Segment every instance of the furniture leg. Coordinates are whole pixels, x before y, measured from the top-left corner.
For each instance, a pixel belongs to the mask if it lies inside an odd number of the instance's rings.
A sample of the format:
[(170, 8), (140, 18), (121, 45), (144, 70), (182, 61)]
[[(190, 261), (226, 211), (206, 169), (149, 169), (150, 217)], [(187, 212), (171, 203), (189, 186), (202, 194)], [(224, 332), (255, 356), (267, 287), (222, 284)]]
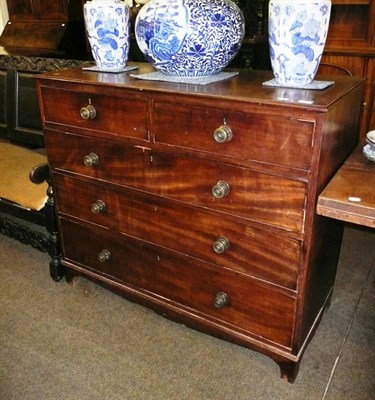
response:
[(60, 240), (58, 232), (54, 202), (53, 189), (49, 172), (49, 168), (47, 164), (43, 164), (35, 167), (30, 173), (30, 180), (35, 183), (39, 183), (46, 181), (48, 185), (47, 194), (48, 198), (44, 207), (45, 213), (45, 226), (48, 233), (49, 234), (47, 251), (51, 258), (49, 265), (50, 269), (50, 274), (53, 280), (57, 282), (63, 278), (64, 274), (64, 270), (61, 264), (61, 251)]

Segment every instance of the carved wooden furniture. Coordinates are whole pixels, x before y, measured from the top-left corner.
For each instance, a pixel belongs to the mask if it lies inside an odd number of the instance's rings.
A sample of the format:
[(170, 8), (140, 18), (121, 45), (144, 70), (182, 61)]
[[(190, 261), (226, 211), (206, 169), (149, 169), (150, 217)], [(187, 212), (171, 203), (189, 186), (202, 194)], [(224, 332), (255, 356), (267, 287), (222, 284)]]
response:
[(324, 216), (337, 219), (344, 221), (369, 227), (375, 228), (375, 164), (364, 157), (363, 152), (363, 148), (364, 144), (362, 143), (354, 151), (320, 195), (317, 204), (317, 213)]
[[(42, 251), (48, 251), (51, 257), (50, 266), (50, 273), (54, 280), (60, 280), (62, 276), (60, 261), (60, 250), (56, 223), (54, 214), (52, 186), (47, 191), (47, 184), (41, 188), (30, 183), (28, 178), (30, 170), (33, 183), (50, 182), (48, 165), (46, 163), (46, 157), (41, 155), (40, 149), (44, 146), (44, 140), (34, 78), (37, 73), (56, 70), (85, 64), (75, 60), (48, 59), (39, 57), (28, 57), (0, 55), (0, 171), (0, 232)], [(35, 198), (36, 203), (30, 201), (31, 196)], [(24, 220), (35, 225), (25, 224)], [(46, 229), (38, 229), (39, 225)]]
[[(341, 241), (342, 223), (318, 216), (315, 211), (318, 195), (356, 144), (363, 83), (361, 78), (337, 77), (335, 85), (323, 91), (264, 88), (261, 83), (272, 78), (270, 72), (242, 71), (234, 78), (205, 86), (136, 80), (127, 74), (98, 74), (74, 69), (38, 76), (38, 89), (48, 157), (52, 172), (60, 231), (62, 237), (63, 263), (68, 281), (75, 276), (83, 276), (171, 318), (205, 332), (264, 353), (280, 364), (282, 376), (291, 381), (295, 379), (302, 355), (317, 326), (332, 293)], [(150, 66), (142, 65), (139, 72), (151, 71)]]
[[(0, 140), (0, 168), (1, 172), (0, 187), (0, 234), (1, 233), (43, 252), (48, 252), (51, 258), (50, 263), (50, 276), (58, 282), (63, 276), (60, 262), (61, 254), (54, 208), (54, 203), (48, 165), (44, 155), (29, 149)], [(46, 230), (38, 230), (27, 225), (23, 221), (27, 221), (45, 228)], [(22, 219), (22, 222), (17, 219), (7, 217), (8, 215)]]

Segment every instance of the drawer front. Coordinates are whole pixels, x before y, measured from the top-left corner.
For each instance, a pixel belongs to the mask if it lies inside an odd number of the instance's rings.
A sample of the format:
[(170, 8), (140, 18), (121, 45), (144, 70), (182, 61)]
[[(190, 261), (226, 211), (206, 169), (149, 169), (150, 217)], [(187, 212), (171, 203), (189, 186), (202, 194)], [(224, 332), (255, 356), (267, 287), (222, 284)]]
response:
[[(305, 205), (306, 183), (248, 169), (215, 162), (209, 162), (194, 158), (156, 152), (140, 147), (74, 136), (50, 132), (46, 135), (49, 159), (53, 168), (65, 170), (155, 194), (159, 196), (173, 199), (246, 219), (280, 227), (289, 231), (303, 233), (303, 225)], [(229, 186), (229, 193), (222, 198), (216, 198), (212, 192), (220, 182)], [(82, 161), (85, 155), (94, 152), (98, 158), (98, 165), (87, 167)]]
[(59, 212), (141, 239), (209, 262), (295, 290), (299, 263), (301, 255), (300, 242), (225, 219), (218, 214), (208, 213), (173, 202), (168, 202), (163, 199), (111, 189), (107, 187), (58, 174), (54, 174), (54, 180), (56, 188), (55, 194)]
[[(121, 97), (88, 93), (52, 88), (42, 86), (41, 92), (43, 103), (45, 123), (54, 125), (58, 124), (60, 129), (85, 133), (86, 130), (90, 130), (89, 135), (97, 135), (102, 132), (106, 136), (111, 135), (127, 137), (148, 140), (149, 136), (148, 131), (148, 104), (146, 100), (130, 97)], [(83, 119), (80, 112), (83, 107), (87, 107), (89, 104), (94, 107), (96, 114), (94, 118), (90, 119)]]
[[(266, 285), (258, 283), (250, 279), (240, 278), (236, 274), (208, 265), (186, 256), (174, 256), (120, 235), (113, 235), (101, 229), (90, 229), (63, 219), (61, 223), (64, 259), (92, 270), (99, 274), (121, 282), (165, 301), (181, 304), (194, 314), (214, 320), (235, 330), (242, 330), (289, 348), (291, 344), (292, 326), (293, 328), (295, 302), (294, 298), (273, 290)], [(221, 291), (227, 295), (228, 304), (218, 309), (214, 304), (215, 298)], [(98, 255), (102, 262), (98, 261)]]
[[(247, 113), (235, 111), (231, 111), (231, 107), (224, 109), (210, 108), (205, 104), (187, 106), (179, 103), (156, 102), (154, 106), (154, 118), (152, 128), (156, 142), (175, 145), (180, 147), (227, 156), (233, 159), (245, 161), (258, 161), (306, 170), (310, 167), (315, 124), (311, 121), (303, 121), (287, 117), (268, 115), (252, 112)], [(233, 135), (232, 139), (223, 143), (218, 143), (214, 138), (214, 131), (225, 123), (230, 127)]]

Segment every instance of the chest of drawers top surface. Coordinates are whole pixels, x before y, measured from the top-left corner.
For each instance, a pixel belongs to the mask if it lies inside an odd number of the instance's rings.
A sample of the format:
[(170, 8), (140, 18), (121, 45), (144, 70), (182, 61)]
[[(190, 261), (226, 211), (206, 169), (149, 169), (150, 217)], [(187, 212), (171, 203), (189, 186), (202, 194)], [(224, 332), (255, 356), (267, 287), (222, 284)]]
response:
[(154, 94), (161, 93), (165, 95), (184, 95), (209, 98), (216, 100), (238, 101), (250, 104), (266, 104), (279, 105), (284, 108), (293, 107), (323, 111), (353, 88), (363, 82), (363, 78), (357, 77), (350, 78), (338, 76), (334, 78), (334, 85), (324, 90), (307, 90), (284, 88), (264, 87), (262, 83), (273, 78), (272, 72), (266, 71), (260, 71), (240, 70), (236, 77), (205, 85), (195, 84), (193, 77), (190, 83), (177, 83), (157, 81), (150, 81), (134, 78), (130, 75), (140, 75), (154, 71), (150, 65), (140, 63), (138, 70), (120, 74), (100, 73), (85, 71), (79, 69), (58, 71), (41, 75), (37, 79), (46, 80), (53, 80), (55, 85), (60, 86), (63, 82), (68, 89), (69, 84), (92, 85), (92, 91), (98, 90), (102, 92), (106, 87), (114, 89), (126, 89), (137, 92), (146, 92)]

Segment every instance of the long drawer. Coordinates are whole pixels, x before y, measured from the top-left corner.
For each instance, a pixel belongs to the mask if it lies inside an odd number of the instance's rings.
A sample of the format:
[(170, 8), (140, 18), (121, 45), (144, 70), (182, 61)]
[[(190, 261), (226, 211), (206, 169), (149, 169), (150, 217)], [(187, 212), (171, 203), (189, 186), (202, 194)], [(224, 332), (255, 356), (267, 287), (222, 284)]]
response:
[(95, 272), (100, 276), (104, 276), (169, 302), (176, 303), (189, 308), (193, 315), (205, 315), (208, 319), (220, 321), (220, 325), (226, 325), (234, 330), (245, 331), (283, 346), (290, 348), (294, 315), (295, 299), (266, 285), (207, 264), (187, 256), (175, 256), (121, 235), (114, 235), (105, 230), (89, 228), (61, 218), (64, 259)]
[[(177, 101), (173, 103), (156, 101), (154, 107), (152, 130), (156, 142), (197, 150), (207, 153), (213, 153), (227, 156), (233, 159), (246, 161), (253, 160), (306, 170), (310, 169), (313, 140), (315, 125), (314, 121), (299, 120), (289, 116), (265, 115), (259, 112), (249, 112), (233, 111), (230, 107), (223, 109), (207, 107), (207, 103), (186, 105)], [(223, 125), (231, 130), (231, 137), (229, 141), (217, 142), (214, 138), (214, 132)]]
[[(246, 219), (280, 227), (286, 230), (299, 233), (303, 232), (306, 190), (307, 183), (275, 175), (258, 172), (247, 168), (236, 167), (221, 163), (211, 162), (189, 157), (157, 152), (142, 147), (71, 135), (48, 131), (46, 137), (50, 164), (53, 168), (87, 176), (184, 202)], [(228, 193), (221, 198), (213, 196), (213, 190), (224, 183), (229, 187)], [(97, 165), (86, 166), (82, 160), (91, 154), (97, 156)]]
[(157, 197), (152, 197), (121, 190), (115, 190), (103, 185), (81, 180), (56, 173), (54, 177), (58, 212), (99, 225), (117, 232), (123, 233), (200, 259), (292, 289), (296, 290), (298, 269), (301, 255), (301, 245), (300, 241), (290, 239), (223, 218), (218, 214), (209, 213), (174, 202), (167, 202)]

